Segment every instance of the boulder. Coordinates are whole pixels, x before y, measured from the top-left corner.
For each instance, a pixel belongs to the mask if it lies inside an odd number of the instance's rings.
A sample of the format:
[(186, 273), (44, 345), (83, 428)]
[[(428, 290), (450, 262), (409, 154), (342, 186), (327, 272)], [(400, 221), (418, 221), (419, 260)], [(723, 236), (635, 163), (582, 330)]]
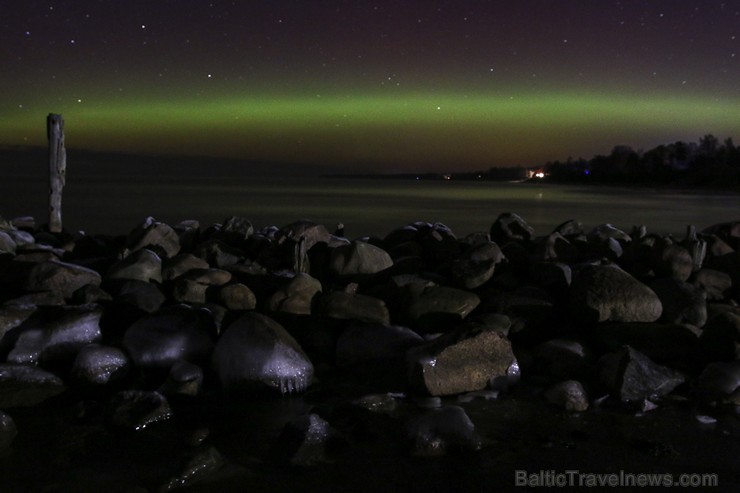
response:
[(66, 307), (41, 307), (21, 325), (16, 329), (13, 346), (7, 357), (7, 362), (12, 363), (35, 364), (53, 364), (73, 361), (78, 351), (88, 344), (100, 341), (101, 337), (100, 321), (103, 313), (102, 307), (96, 305)]
[(729, 293), (732, 286), (732, 278), (726, 273), (712, 269), (702, 268), (694, 275), (693, 283), (703, 289), (706, 293), (707, 300), (714, 301), (723, 301), (728, 299)]
[(317, 414), (310, 414), (297, 417), (286, 425), (280, 436), (281, 449), (282, 455), (286, 456), (289, 464), (293, 466), (308, 467), (327, 462), (331, 462), (328, 446), (330, 441), (338, 436), (338, 432), (326, 421)]
[(218, 231), (215, 236), (227, 243), (237, 246), (242, 245), (254, 232), (254, 228), (251, 222), (247, 218), (236, 216), (231, 216), (224, 220), (221, 227)]
[(110, 346), (106, 346), (95, 344), (90, 344), (80, 349), (76, 356), (72, 369), (72, 374), (78, 382), (84, 385), (91, 386), (99, 386), (118, 381), (127, 375), (130, 367), (130, 361), (125, 352), (118, 348)]
[(662, 313), (662, 306), (659, 298), (651, 289), (615, 265), (589, 265), (581, 268), (575, 275), (571, 287), (569, 303), (571, 312), (576, 319), (584, 323), (594, 323), (607, 321), (622, 322), (653, 322), (659, 319)]
[(304, 391), (311, 383), (314, 371), (313, 365), (294, 338), (279, 324), (266, 316), (252, 312), (247, 312), (228, 326), (216, 343), (212, 359), (212, 365), (223, 388), (227, 390), (234, 390), (254, 388), (264, 388), (286, 394)]
[(184, 305), (175, 305), (138, 320), (126, 330), (123, 339), (123, 344), (135, 365), (140, 368), (169, 368), (176, 362), (182, 359), (194, 362), (203, 362), (208, 360), (214, 347), (212, 338), (216, 330), (212, 319), (206, 310), (191, 308)]
[(50, 260), (38, 264), (33, 267), (29, 273), (23, 286), (26, 291), (33, 292), (50, 291), (55, 293), (66, 299), (70, 299), (76, 290), (86, 285), (90, 284), (99, 286), (101, 283), (101, 276), (96, 271), (77, 265), (54, 260)]
[(241, 283), (233, 283), (221, 287), (217, 293), (217, 301), (229, 310), (239, 311), (240, 310), (252, 310), (256, 308), (257, 301), (255, 295), (249, 287)]
[(137, 280), (147, 282), (154, 281), (158, 283), (162, 283), (162, 262), (159, 256), (153, 251), (146, 248), (142, 248), (133, 252), (128, 256), (112, 265), (108, 271), (106, 279), (120, 279)]
[(309, 220), (299, 220), (281, 228), (278, 235), (280, 239), (290, 239), (297, 242), (303, 237), (305, 240), (305, 246), (306, 250), (310, 250), (315, 245), (319, 243), (330, 243), (330, 234), (324, 225), (313, 222)]
[(212, 239), (198, 245), (193, 252), (195, 256), (204, 260), (212, 267), (223, 268), (239, 263), (245, 257), (245, 253), (241, 250), (231, 246), (217, 239)]
[(178, 254), (180, 250), (180, 242), (179, 237), (173, 228), (166, 224), (157, 221), (152, 217), (148, 217), (145, 221), (130, 232), (126, 241), (126, 247), (123, 252), (124, 257), (135, 251), (145, 248), (153, 250), (161, 257), (171, 258)]
[(714, 362), (707, 365), (698, 378), (696, 382), (695, 391), (697, 396), (701, 401), (708, 402), (730, 402), (736, 405), (740, 405), (740, 360), (736, 360), (729, 362)]
[(474, 245), (466, 251), (452, 263), (451, 268), (452, 277), (456, 284), (465, 289), (474, 289), (479, 287), (489, 281), (493, 275), (497, 264), (501, 263), (505, 258), (498, 245), (492, 242), (487, 242)]
[(0, 231), (0, 255), (5, 254), (15, 255), (17, 246), (15, 242), (8, 233), (4, 231)]
[(65, 387), (61, 379), (53, 374), (36, 367), (23, 365), (5, 364), (0, 364), (0, 409), (34, 406), (65, 391)]
[(691, 276), (694, 269), (694, 260), (687, 249), (677, 244), (670, 244), (665, 246), (660, 254), (660, 258), (656, 270), (656, 274), (660, 276), (670, 277), (682, 282), (686, 282)]
[(381, 248), (366, 242), (359, 241), (355, 241), (349, 244), (337, 247), (332, 250), (330, 260), (330, 272), (334, 275), (340, 277), (375, 274), (393, 266), (393, 261), (388, 253)]
[(587, 410), (589, 406), (589, 401), (587, 393), (580, 382), (575, 380), (567, 380), (555, 384), (551, 386), (545, 391), (544, 395), (547, 402), (564, 409), (570, 411), (582, 412)]
[(322, 293), (322, 285), (318, 280), (305, 273), (300, 273), (295, 275), (291, 281), (276, 292), (270, 297), (267, 303), (267, 309), (271, 312), (280, 312), (298, 315), (310, 315), (312, 311), (313, 302), (318, 293)]
[(632, 241), (632, 237), (620, 229), (613, 226), (613, 225), (607, 223), (596, 226), (588, 235), (587, 238), (592, 241), (600, 242), (604, 243), (611, 239), (618, 241), (616, 242), (628, 243)]
[(539, 374), (556, 379), (569, 378), (573, 378), (580, 375), (587, 369), (590, 362), (590, 351), (582, 342), (570, 339), (552, 339), (533, 347), (532, 354), (534, 361), (533, 371)]
[(166, 300), (165, 296), (156, 284), (139, 280), (119, 280), (109, 283), (106, 287), (112, 296), (115, 303), (131, 306), (147, 313), (154, 313), (163, 305)]
[(12, 304), (10, 305), (0, 306), (0, 347), (3, 347), (3, 339), (6, 333), (19, 326), (33, 314), (37, 310), (37, 306), (33, 304), (18, 305)]
[(387, 360), (402, 359), (410, 348), (421, 344), (425, 341), (416, 333), (405, 327), (380, 324), (368, 324), (356, 323), (346, 328), (339, 336), (336, 346), (336, 361), (338, 365), (352, 364), (369, 360)]
[(707, 313), (706, 294), (703, 289), (695, 285), (680, 281), (672, 277), (656, 279), (650, 286), (660, 299), (663, 310), (660, 320), (665, 323), (688, 324), (701, 328), (707, 322)]
[(657, 364), (643, 354), (627, 345), (618, 350), (607, 354), (600, 359), (598, 365), (600, 379), (614, 397), (623, 402), (638, 401), (656, 396), (663, 396), (670, 393), (685, 381), (684, 376), (677, 371)]
[(553, 232), (537, 244), (536, 252), (536, 258), (545, 261), (556, 261), (568, 264), (574, 263), (577, 258), (579, 253), (577, 247), (573, 245), (570, 241), (558, 232)]
[(476, 451), (482, 449), (482, 439), (476, 431), (475, 426), (463, 409), (458, 406), (445, 406), (427, 412), (409, 421), (404, 428), (406, 436), (411, 445), (412, 455), (427, 456), (442, 456), (451, 452), (470, 451)]
[(529, 241), (534, 234), (534, 229), (530, 226), (518, 215), (514, 213), (501, 213), (491, 227), (490, 232), (491, 239), (495, 242), (500, 245), (514, 241)]
[(464, 290), (443, 286), (431, 286), (419, 283), (411, 283), (402, 288), (402, 309), (407, 320), (413, 325), (422, 329), (437, 330), (450, 327), (455, 325), (467, 317), (480, 303), (480, 298), (474, 293)]
[(204, 372), (200, 367), (185, 360), (179, 360), (171, 366), (170, 370), (165, 383), (160, 390), (165, 396), (178, 395), (196, 396), (201, 393), (204, 377)]
[(108, 418), (113, 425), (132, 430), (141, 430), (155, 423), (167, 420), (172, 416), (172, 411), (166, 398), (157, 391), (127, 390), (116, 393), (111, 399), (108, 410)]
[(384, 302), (377, 298), (370, 296), (340, 291), (332, 291), (322, 295), (318, 301), (317, 309), (319, 314), (326, 317), (341, 320), (352, 320), (373, 323), (388, 324), (390, 320), (389, 312)]
[(703, 354), (708, 361), (724, 361), (740, 359), (740, 315), (730, 311), (721, 312), (711, 317), (705, 325), (699, 340)]
[(624, 346), (630, 346), (658, 363), (683, 368), (689, 367), (695, 362), (699, 343), (698, 330), (687, 325), (654, 323), (605, 323), (593, 328), (589, 334), (591, 343), (595, 350), (602, 352), (609, 352), (617, 350)]
[(11, 416), (1, 411), (0, 412), (0, 452), (4, 451), (10, 446), (17, 435), (17, 428), (14, 421)]
[(163, 281), (168, 281), (173, 280), (193, 269), (208, 269), (210, 265), (206, 261), (189, 253), (181, 253), (171, 259), (167, 259), (163, 262), (162, 271), (162, 277)]
[(418, 390), (434, 396), (450, 395), (479, 390), (498, 385), (518, 375), (518, 364), (509, 341), (496, 330), (484, 329), (477, 327), (464, 327), (445, 334), (427, 343), (410, 349), (407, 354), (407, 365), (410, 384)]

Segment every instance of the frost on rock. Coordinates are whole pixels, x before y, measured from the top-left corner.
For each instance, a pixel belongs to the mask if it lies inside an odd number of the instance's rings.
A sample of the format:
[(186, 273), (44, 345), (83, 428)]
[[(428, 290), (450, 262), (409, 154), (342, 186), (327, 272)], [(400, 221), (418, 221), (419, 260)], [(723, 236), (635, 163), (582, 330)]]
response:
[(224, 389), (265, 387), (276, 390), (283, 394), (287, 394), (304, 391), (311, 382), (314, 371), (312, 363), (295, 340), (283, 327), (273, 320), (257, 313), (250, 312), (245, 314), (230, 325), (218, 340), (213, 355), (213, 366)]

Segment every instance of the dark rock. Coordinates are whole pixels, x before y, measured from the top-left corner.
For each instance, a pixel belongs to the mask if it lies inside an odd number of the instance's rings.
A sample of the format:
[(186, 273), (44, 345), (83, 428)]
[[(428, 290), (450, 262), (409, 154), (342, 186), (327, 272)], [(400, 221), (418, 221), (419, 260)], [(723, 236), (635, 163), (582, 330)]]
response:
[(163, 262), (162, 271), (162, 280), (167, 281), (173, 280), (193, 269), (209, 269), (209, 264), (205, 260), (188, 253), (181, 253), (171, 259), (168, 259)]
[(604, 243), (611, 239), (624, 243), (628, 243), (632, 241), (632, 238), (626, 233), (620, 229), (615, 227), (609, 223), (596, 226), (587, 236), (589, 240), (596, 241)]
[(388, 324), (390, 320), (389, 312), (384, 302), (377, 298), (365, 295), (343, 292), (345, 291), (331, 291), (324, 294), (319, 298), (317, 308), (320, 315), (330, 318), (341, 320), (352, 320), (373, 323)]
[(8, 233), (4, 231), (0, 231), (0, 254), (6, 254), (15, 255), (17, 246), (16, 244)]
[(408, 422), (405, 427), (406, 435), (411, 444), (413, 455), (426, 456), (442, 456), (450, 452), (461, 451), (476, 451), (482, 449), (482, 439), (475, 430), (475, 426), (463, 409), (457, 406), (445, 406), (438, 409), (432, 410)]
[(368, 360), (384, 360), (403, 359), (407, 350), (424, 342), (420, 335), (405, 327), (376, 324), (353, 324), (344, 330), (340, 335), (337, 341), (336, 356), (337, 365), (351, 364)]
[(65, 387), (61, 379), (55, 375), (36, 367), (22, 365), (0, 364), (0, 409), (7, 409), (17, 407), (25, 407), (34, 406), (65, 391)]
[(730, 276), (732, 284), (736, 289), (740, 285), (740, 252), (734, 252), (719, 256), (715, 256), (708, 258), (704, 265), (707, 268), (715, 270), (726, 274)]
[(17, 429), (12, 417), (0, 410), (0, 451), (6, 450), (10, 446), (17, 435)]
[(207, 284), (203, 284), (189, 279), (180, 278), (175, 281), (172, 292), (172, 297), (174, 301), (182, 303), (197, 304), (206, 304), (206, 293), (209, 287)]
[(411, 349), (407, 354), (407, 364), (410, 383), (414, 388), (434, 396), (450, 395), (479, 390), (497, 385), (497, 380), (506, 380), (514, 372), (518, 373), (518, 365), (509, 341), (497, 331), (483, 329), (476, 327), (464, 327), (443, 335), (429, 342)]
[(313, 365), (294, 338), (279, 324), (266, 316), (251, 312), (247, 312), (228, 326), (217, 342), (212, 359), (212, 365), (224, 389), (265, 388), (278, 391), (284, 394), (304, 391), (311, 383), (314, 371)]
[(694, 285), (671, 278), (662, 278), (654, 281), (650, 286), (660, 299), (663, 310), (660, 320), (665, 323), (688, 324), (701, 328), (707, 321), (706, 293), (703, 289)]
[(330, 441), (338, 436), (338, 432), (326, 421), (316, 414), (300, 416), (287, 424), (280, 437), (284, 455), (288, 455), (288, 462), (293, 466), (308, 467), (331, 461), (329, 450)]
[(496, 243), (500, 245), (513, 241), (529, 241), (534, 234), (534, 229), (530, 226), (518, 215), (514, 213), (502, 213), (491, 226), (490, 235), (492, 240)]
[(232, 216), (224, 220), (223, 224), (215, 236), (229, 244), (240, 246), (254, 233), (254, 228), (251, 222), (244, 217)]
[(728, 362), (717, 362), (711, 363), (705, 368), (697, 379), (695, 391), (700, 400), (708, 402), (730, 402), (736, 405), (740, 405), (740, 360)]
[(121, 350), (115, 347), (90, 344), (80, 349), (76, 356), (72, 369), (72, 374), (81, 384), (91, 386), (99, 386), (118, 381), (127, 375), (130, 367), (130, 361), (127, 355)]
[(587, 347), (579, 341), (567, 339), (551, 339), (534, 347), (531, 354), (534, 358), (534, 371), (539, 374), (550, 377), (555, 379), (572, 378), (579, 376), (587, 369), (590, 362), (590, 352)]
[(203, 386), (204, 374), (203, 370), (198, 366), (183, 360), (179, 360), (171, 366), (166, 382), (160, 390), (163, 394), (168, 396), (177, 394), (181, 395), (196, 396), (200, 394)]
[(556, 261), (568, 264), (574, 263), (578, 257), (579, 252), (577, 247), (572, 244), (569, 240), (559, 233), (554, 232), (538, 243), (536, 250), (536, 258), (547, 261)]
[(101, 338), (100, 322), (103, 311), (101, 307), (97, 305), (84, 306), (76, 307), (41, 307), (15, 330), (13, 346), (7, 357), (8, 363), (38, 364), (55, 364), (60, 362), (73, 361), (78, 351), (83, 347), (91, 343), (98, 342)]
[(183, 359), (194, 362), (204, 362), (208, 360), (213, 349), (212, 335), (215, 334), (215, 327), (212, 319), (205, 310), (192, 308), (182, 305), (177, 305), (162, 310), (155, 314), (144, 317), (135, 322), (124, 334), (123, 343), (135, 365), (141, 368), (169, 368), (177, 361)]
[(305, 238), (306, 250), (309, 250), (315, 245), (319, 243), (329, 243), (330, 239), (330, 234), (324, 225), (307, 220), (300, 220), (287, 225), (280, 229), (279, 237), (293, 240), (297, 242), (302, 238)]
[(20, 305), (11, 304), (0, 307), (0, 347), (4, 346), (2, 342), (6, 333), (22, 324), (26, 320), (37, 310), (37, 306), (34, 304), (18, 304)]
[(197, 485), (219, 471), (226, 465), (226, 461), (216, 448), (212, 447), (206, 447), (197, 451), (185, 461), (176, 474), (167, 481), (159, 490), (163, 493), (178, 490), (182, 488), (197, 487)]
[(593, 328), (589, 334), (594, 348), (604, 352), (609, 352), (617, 350), (623, 346), (629, 346), (633, 348), (659, 363), (681, 368), (688, 368), (695, 362), (699, 340), (698, 335), (698, 330), (685, 325), (650, 323), (605, 323)]
[(101, 283), (101, 275), (90, 269), (76, 265), (59, 261), (52, 260), (38, 264), (31, 269), (24, 284), (24, 289), (29, 292), (50, 291), (58, 294), (65, 299), (70, 299), (76, 290), (86, 285), (90, 284), (99, 286)]
[(153, 217), (148, 217), (145, 221), (129, 233), (126, 243), (126, 247), (123, 253), (124, 257), (135, 251), (145, 248), (155, 251), (159, 256), (164, 257), (171, 258), (178, 254), (180, 250), (180, 242), (179, 237), (173, 228), (166, 224), (156, 221)]
[(656, 271), (659, 276), (664, 276), (672, 278), (685, 283), (690, 277), (694, 268), (694, 262), (692, 257), (686, 248), (676, 244), (669, 244), (663, 248)]
[(204, 260), (212, 267), (223, 268), (237, 264), (245, 258), (245, 253), (241, 250), (231, 246), (217, 239), (213, 239), (206, 242), (199, 244), (195, 249), (193, 253), (195, 256)]
[(723, 301), (728, 299), (729, 293), (732, 286), (732, 278), (726, 273), (707, 268), (703, 268), (694, 275), (693, 283), (703, 288), (706, 293), (707, 299), (713, 301)]
[(404, 286), (402, 293), (404, 315), (411, 323), (420, 328), (432, 330), (438, 329), (459, 323), (480, 304), (480, 298), (472, 292), (444, 286), (430, 286), (423, 284), (412, 283)]
[(112, 301), (113, 299), (111, 295), (100, 287), (92, 284), (88, 284), (75, 291), (72, 300), (74, 303), (81, 304), (87, 304), (108, 301)]
[(589, 400), (586, 392), (580, 382), (575, 380), (568, 380), (554, 384), (547, 389), (544, 394), (546, 400), (553, 405), (563, 408), (568, 411), (582, 412), (587, 410), (589, 406)]
[(333, 275), (340, 277), (348, 277), (360, 275), (372, 275), (387, 269), (393, 266), (393, 261), (388, 253), (384, 250), (372, 244), (359, 241), (355, 241), (348, 245), (340, 246), (333, 249), (331, 253), (330, 264), (330, 270)]
[(487, 242), (474, 245), (466, 251), (452, 263), (451, 269), (452, 277), (456, 284), (465, 289), (474, 289), (481, 286), (491, 279), (494, 273), (497, 264), (501, 263), (505, 258), (500, 248), (494, 242)]
[(237, 311), (246, 310), (251, 310), (255, 309), (257, 302), (255, 295), (247, 286), (241, 283), (235, 283), (221, 287), (218, 291), (217, 298), (218, 302), (222, 304), (229, 310)]
[(685, 381), (684, 375), (674, 370), (657, 364), (644, 355), (627, 345), (620, 349), (606, 355), (599, 360), (599, 373), (601, 382), (606, 386), (614, 397), (624, 402), (639, 401), (656, 396), (663, 396), (670, 393)]
[(113, 265), (109, 270), (106, 277), (108, 279), (122, 279), (137, 280), (147, 282), (154, 281), (158, 283), (162, 283), (162, 262), (159, 256), (154, 252), (146, 248), (142, 248), (135, 251), (123, 259)]
[(582, 268), (577, 272), (572, 282), (569, 302), (571, 311), (575, 318), (585, 323), (592, 323), (608, 321), (623, 322), (653, 322), (659, 319), (662, 312), (662, 306), (659, 298), (651, 289), (615, 265), (590, 265)]
[(299, 273), (286, 285), (273, 294), (269, 299), (267, 303), (267, 309), (272, 312), (280, 312), (298, 315), (310, 315), (312, 311), (313, 302), (318, 293), (322, 293), (322, 285), (318, 280), (305, 273)]
[(137, 280), (118, 280), (107, 284), (107, 288), (116, 303), (129, 306), (134, 307), (146, 313), (155, 313), (167, 299), (158, 286), (153, 283)]
[(732, 360), (740, 358), (740, 315), (729, 311), (725, 311), (717, 314), (710, 318), (704, 327), (699, 340), (705, 357), (709, 361), (723, 361)]
[(119, 392), (112, 397), (109, 406), (109, 418), (112, 424), (124, 428), (135, 430), (141, 430), (155, 423), (167, 420), (172, 417), (172, 411), (166, 398), (157, 391), (128, 390)]

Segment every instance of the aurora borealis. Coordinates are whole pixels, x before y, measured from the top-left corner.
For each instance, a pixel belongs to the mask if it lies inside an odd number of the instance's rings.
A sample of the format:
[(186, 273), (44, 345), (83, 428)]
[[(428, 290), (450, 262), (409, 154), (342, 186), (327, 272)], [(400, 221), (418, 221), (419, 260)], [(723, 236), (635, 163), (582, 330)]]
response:
[(62, 113), (67, 123), (67, 146), (98, 150), (227, 157), (248, 160), (334, 165), (350, 171), (465, 170), (504, 165), (536, 165), (545, 161), (605, 153), (619, 143), (642, 149), (677, 140), (695, 141), (706, 133), (736, 138), (740, 111), (740, 1), (476, 1), (267, 1), (231, 2), (183, 0), (125, 1), (13, 1), (3, 2), (0, 18), (2, 66), (9, 69), (0, 81), (0, 145), (45, 145), (45, 117), (48, 112)]

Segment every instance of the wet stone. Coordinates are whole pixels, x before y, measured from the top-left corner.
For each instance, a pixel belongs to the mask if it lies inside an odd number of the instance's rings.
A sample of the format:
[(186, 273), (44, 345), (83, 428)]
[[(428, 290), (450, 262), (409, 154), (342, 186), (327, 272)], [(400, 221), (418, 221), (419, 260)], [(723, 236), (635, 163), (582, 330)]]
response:
[(458, 451), (473, 451), (480, 450), (482, 446), (482, 439), (475, 430), (475, 426), (463, 409), (457, 406), (444, 406), (438, 409), (432, 410), (408, 422), (405, 427), (405, 433), (411, 445), (412, 454), (422, 456), (441, 456)]
[(17, 407), (34, 406), (65, 391), (66, 389), (61, 379), (53, 374), (36, 367), (22, 365), (0, 364), (0, 409), (7, 409)]
[(141, 430), (155, 423), (167, 420), (172, 417), (172, 411), (166, 398), (157, 391), (128, 390), (119, 392), (112, 397), (109, 403), (108, 416), (111, 423), (120, 427), (135, 430)]

